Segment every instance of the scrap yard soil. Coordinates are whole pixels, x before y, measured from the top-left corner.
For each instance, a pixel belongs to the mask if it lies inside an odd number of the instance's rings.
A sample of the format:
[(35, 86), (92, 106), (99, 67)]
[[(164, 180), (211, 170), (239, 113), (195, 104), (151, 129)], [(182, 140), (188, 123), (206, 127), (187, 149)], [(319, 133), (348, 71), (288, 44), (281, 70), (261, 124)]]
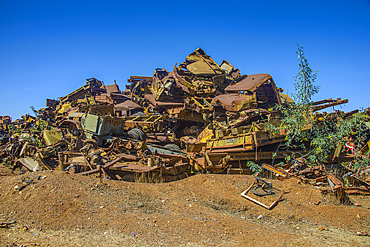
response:
[[(0, 223), (9, 222), (8, 228), (0, 227), (0, 246), (7, 246), (272, 246), (370, 246), (370, 236), (357, 236), (369, 234), (370, 212), (370, 202), (369, 197), (359, 195), (350, 197), (352, 205), (339, 204), (332, 194), (323, 195), (317, 187), (307, 184), (297, 184), (297, 180), (289, 179), (283, 181), (271, 180), (275, 195), (255, 198), (268, 206), (284, 191), (283, 200), (274, 208), (269, 211), (239, 195), (255, 181), (254, 177), (249, 175), (198, 174), (179, 181), (164, 183), (138, 183), (103, 179), (102, 184), (96, 176), (85, 176), (58, 171), (42, 171), (13, 176), (6, 167), (1, 166), (0, 173)], [(16, 188), (22, 185), (22, 180), (32, 180), (31, 183), (20, 191)]]

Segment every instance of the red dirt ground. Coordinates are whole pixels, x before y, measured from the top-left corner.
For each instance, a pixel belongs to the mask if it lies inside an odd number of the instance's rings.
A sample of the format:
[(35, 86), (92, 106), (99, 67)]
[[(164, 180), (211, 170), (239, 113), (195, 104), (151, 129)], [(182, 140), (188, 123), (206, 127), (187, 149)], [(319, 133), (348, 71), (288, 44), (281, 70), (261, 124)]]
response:
[[(370, 246), (370, 236), (357, 236), (358, 232), (370, 234), (370, 198), (365, 196), (350, 196), (351, 201), (362, 206), (340, 205), (332, 194), (322, 195), (319, 189), (310, 184), (299, 184), (294, 180), (270, 180), (274, 187), (275, 195), (258, 198), (252, 194), (248, 194), (268, 205), (284, 191), (289, 193), (284, 195), (287, 205), (282, 200), (273, 210), (268, 210), (242, 197), (240, 193), (247, 189), (254, 181), (254, 176), (230, 175), (198, 174), (179, 181), (167, 183), (147, 184), (108, 180), (104, 179), (102, 185), (95, 176), (85, 176), (57, 171), (45, 171), (12, 176), (6, 167), (0, 166), (0, 223), (17, 221), (8, 228), (0, 228), (0, 246), (185, 246), (335, 246)], [(20, 192), (14, 187), (22, 185), (22, 179), (33, 179), (32, 183)]]

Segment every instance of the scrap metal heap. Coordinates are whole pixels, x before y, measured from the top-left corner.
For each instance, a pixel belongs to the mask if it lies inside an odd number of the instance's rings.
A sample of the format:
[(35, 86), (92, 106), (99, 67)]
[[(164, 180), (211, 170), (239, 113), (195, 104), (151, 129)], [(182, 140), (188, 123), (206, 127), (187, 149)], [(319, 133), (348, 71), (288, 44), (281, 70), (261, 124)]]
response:
[[(342, 189), (348, 193), (357, 193), (370, 194), (369, 178), (364, 175), (369, 168), (357, 172), (346, 169), (347, 177), (351, 177), (357, 187), (348, 188), (323, 166), (312, 166), (304, 160), (305, 150), (285, 150), (278, 148), (286, 142), (286, 134), (282, 128), (280, 132), (273, 132), (268, 126), (281, 126), (281, 112), (274, 110), (274, 106), (295, 103), (288, 96), (283, 94), (269, 74), (243, 75), (226, 60), (219, 65), (199, 47), (170, 72), (160, 68), (155, 69), (152, 77), (138, 76), (131, 76), (123, 93), (117, 84), (107, 85), (95, 78), (87, 79), (85, 85), (57, 100), (47, 99), (47, 108), (34, 110), (36, 117), (27, 115), (18, 120), (12, 122), (9, 116), (1, 117), (0, 124), (1, 143), (0, 156), (2, 162), (12, 165), (13, 170), (19, 168), (34, 171), (45, 169), (58, 169), (75, 173), (88, 174), (97, 173), (108, 178), (131, 181), (156, 182), (171, 181), (183, 178), (197, 172), (252, 174), (254, 170), (251, 161), (261, 169), (260, 175), (269, 177), (274, 176), (282, 179), (293, 177), (302, 181), (309, 179), (319, 182), (328, 180), (334, 190)], [(312, 116), (318, 120), (327, 113), (314, 113), (319, 110), (349, 102), (341, 99), (328, 99), (312, 103)], [(349, 161), (354, 158), (352, 149), (346, 149), (342, 146), (335, 150), (326, 165)], [(357, 112), (340, 113), (349, 117)], [(285, 162), (287, 156), (292, 157), (290, 164)], [(283, 166), (273, 165), (284, 161)]]

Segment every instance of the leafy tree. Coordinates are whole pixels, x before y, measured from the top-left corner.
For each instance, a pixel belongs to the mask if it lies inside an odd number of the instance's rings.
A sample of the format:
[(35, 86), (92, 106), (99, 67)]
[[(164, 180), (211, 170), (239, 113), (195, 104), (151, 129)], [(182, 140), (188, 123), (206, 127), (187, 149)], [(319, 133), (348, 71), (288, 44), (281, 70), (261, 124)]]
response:
[(307, 59), (304, 53), (303, 47), (298, 44), (298, 49), (297, 53), (298, 57), (297, 62), (298, 60), (299, 70), (298, 75), (294, 77), (296, 83), (294, 83), (295, 88), (296, 92), (293, 96), (297, 105), (304, 106), (309, 106), (312, 100), (312, 96), (318, 93), (320, 89), (320, 86), (314, 85), (315, 79), (316, 81), (318, 71), (314, 72), (310, 67)]
[(346, 142), (352, 142), (352, 151), (356, 156), (355, 160), (351, 164), (356, 167), (365, 166), (369, 164), (369, 152), (359, 152), (364, 149), (369, 138), (369, 130), (367, 126), (368, 116), (362, 112), (347, 118), (342, 112), (336, 111), (332, 113), (313, 113), (312, 97), (319, 92), (320, 86), (314, 85), (317, 75), (317, 71), (315, 72), (311, 69), (302, 47), (298, 43), (298, 52), (297, 50), (299, 70), (298, 74), (295, 78), (295, 92), (292, 96), (296, 103), (282, 105), (278, 105), (274, 108), (282, 113), (282, 117), (280, 126), (270, 126), (273, 132), (278, 133), (284, 132), (286, 135), (286, 141), (284, 144), (288, 149), (293, 150), (302, 149), (307, 152), (305, 156), (311, 163), (318, 165), (327, 161), (331, 156), (337, 147), (343, 147)]

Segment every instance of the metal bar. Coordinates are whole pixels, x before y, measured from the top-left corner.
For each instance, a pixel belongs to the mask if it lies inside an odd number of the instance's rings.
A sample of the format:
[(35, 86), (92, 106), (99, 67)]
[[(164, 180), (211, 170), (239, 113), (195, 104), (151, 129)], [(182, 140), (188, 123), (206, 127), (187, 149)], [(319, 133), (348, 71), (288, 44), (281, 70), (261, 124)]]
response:
[(275, 173), (276, 174), (277, 174), (285, 179), (286, 177), (287, 179), (288, 175), (284, 170), (277, 168), (274, 167), (270, 165), (266, 164), (262, 164), (261, 168), (264, 169), (268, 170)]
[[(101, 168), (104, 169), (108, 168), (113, 165), (117, 162), (121, 160), (124, 157), (119, 157), (110, 162), (102, 166)], [(83, 175), (88, 175), (93, 174), (99, 172), (99, 169), (93, 169), (95, 170), (92, 170), (85, 172), (79, 174)]]

